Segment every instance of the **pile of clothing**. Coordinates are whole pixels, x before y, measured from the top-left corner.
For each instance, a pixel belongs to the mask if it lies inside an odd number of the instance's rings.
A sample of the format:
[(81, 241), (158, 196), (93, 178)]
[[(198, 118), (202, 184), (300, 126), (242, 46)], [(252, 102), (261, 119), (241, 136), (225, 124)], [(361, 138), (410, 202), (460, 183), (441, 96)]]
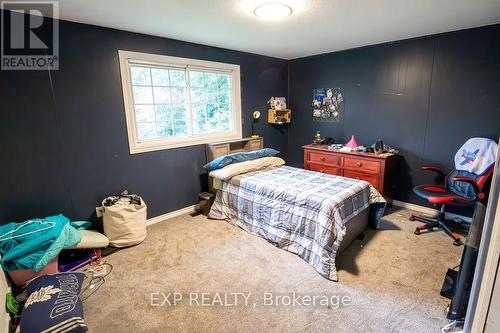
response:
[(128, 195), (128, 191), (124, 191), (118, 196), (110, 196), (106, 198), (103, 202), (103, 206), (106, 207), (110, 207), (116, 205), (121, 205), (119, 206), (128, 205), (141, 205), (141, 197), (137, 195), (133, 194)]
[(1, 264), (3, 269), (7, 272), (18, 270), (32, 270), (37, 273), (50, 262), (56, 258), (62, 249), (73, 246), (81, 241), (81, 236), (78, 230), (91, 228), (91, 223), (86, 221), (71, 221), (61, 214), (40, 219), (34, 219), (19, 223), (11, 223), (0, 226), (0, 244)]

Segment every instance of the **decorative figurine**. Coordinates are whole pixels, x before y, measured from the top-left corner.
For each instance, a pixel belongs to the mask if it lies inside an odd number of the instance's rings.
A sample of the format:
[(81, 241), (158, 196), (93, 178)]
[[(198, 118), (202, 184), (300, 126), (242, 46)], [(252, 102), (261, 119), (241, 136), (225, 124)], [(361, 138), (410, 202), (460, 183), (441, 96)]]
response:
[(379, 139), (379, 140), (376, 141), (373, 148), (374, 148), (375, 155), (376, 154), (382, 154), (384, 150), (384, 146), (383, 141)]
[(271, 97), (268, 101), (267, 103), (269, 106), (269, 108), (274, 110), (275, 109), (275, 105), (274, 98), (272, 95)]
[(321, 131), (317, 131), (313, 141), (314, 144), (320, 145), (322, 141), (321, 135), (320, 132)]
[(345, 147), (354, 148), (358, 147), (359, 146), (356, 140), (354, 135), (353, 134), (350, 140), (350, 141), (345, 144)]

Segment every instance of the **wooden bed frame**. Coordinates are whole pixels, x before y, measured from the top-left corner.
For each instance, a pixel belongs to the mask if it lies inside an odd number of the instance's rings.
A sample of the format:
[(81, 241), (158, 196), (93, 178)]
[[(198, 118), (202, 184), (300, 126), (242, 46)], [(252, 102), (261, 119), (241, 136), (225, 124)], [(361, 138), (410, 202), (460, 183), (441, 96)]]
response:
[[(263, 137), (257, 137), (255, 138), (245, 138), (236, 140), (226, 141), (208, 144), (206, 146), (206, 158), (208, 163), (222, 156), (233, 153), (242, 152), (246, 152), (258, 150), (263, 149), (264, 141)], [(215, 190), (213, 186), (214, 182), (213, 178), (209, 176), (208, 179), (208, 187), (210, 193), (215, 193)]]

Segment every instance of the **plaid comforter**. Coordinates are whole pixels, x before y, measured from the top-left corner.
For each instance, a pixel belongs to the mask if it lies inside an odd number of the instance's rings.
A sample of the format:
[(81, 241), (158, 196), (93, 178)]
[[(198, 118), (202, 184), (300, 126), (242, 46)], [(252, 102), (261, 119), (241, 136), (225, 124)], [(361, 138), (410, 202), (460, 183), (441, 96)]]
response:
[(345, 222), (372, 204), (370, 215), (372, 226), (377, 228), (385, 208), (385, 200), (369, 183), (355, 179), (345, 178), (287, 166), (277, 167), (236, 176), (222, 183), (209, 214), (209, 218), (223, 219), (253, 234), (260, 236), (280, 248), (296, 254), (310, 264), (323, 276), (334, 281), (338, 280), (335, 264), (335, 257), (346, 230)]

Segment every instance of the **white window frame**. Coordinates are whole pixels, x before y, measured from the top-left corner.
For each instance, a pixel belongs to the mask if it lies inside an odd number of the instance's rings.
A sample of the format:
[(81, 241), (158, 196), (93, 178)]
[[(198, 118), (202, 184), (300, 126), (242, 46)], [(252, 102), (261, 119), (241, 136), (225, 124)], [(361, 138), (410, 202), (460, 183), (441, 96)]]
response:
[[(241, 99), (240, 76), (240, 66), (238, 65), (193, 59), (176, 57), (120, 50), (118, 51), (123, 94), (126, 120), (130, 153), (132, 154), (197, 145), (227, 140), (242, 139)], [(182, 137), (162, 138), (143, 141), (139, 140), (137, 134), (130, 68), (132, 65), (139, 65), (169, 67), (180, 67), (186, 69), (187, 91), (188, 104), (189, 108), (188, 113), (188, 133), (189, 137)], [(231, 75), (231, 94), (232, 132), (194, 135), (193, 130), (191, 111), (189, 76), (189, 70), (223, 72), (227, 73)]]

